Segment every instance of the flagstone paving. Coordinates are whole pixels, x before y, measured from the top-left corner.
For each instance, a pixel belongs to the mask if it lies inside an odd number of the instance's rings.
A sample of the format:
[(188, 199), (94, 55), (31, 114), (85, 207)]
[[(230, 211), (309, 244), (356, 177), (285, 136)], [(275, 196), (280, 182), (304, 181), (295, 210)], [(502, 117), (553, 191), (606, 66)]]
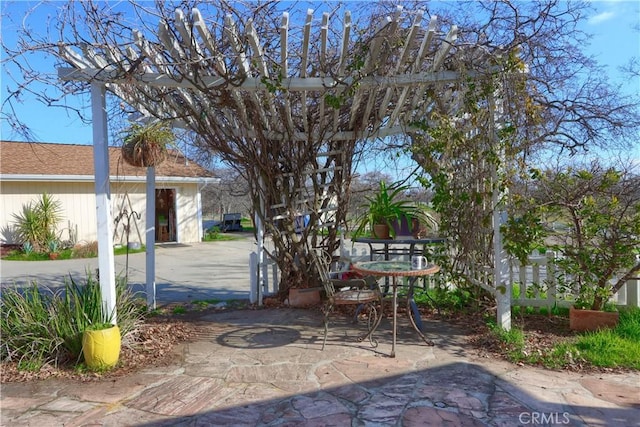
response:
[(82, 383), (55, 379), (37, 382), (2, 384), (0, 409), (2, 426), (416, 426), (509, 426), (524, 425), (617, 426), (640, 426), (640, 373), (585, 374), (552, 371), (517, 365), (490, 358), (480, 358), (466, 348), (464, 333), (447, 323), (432, 321), (427, 325), (436, 345), (432, 347), (423, 344), (406, 322), (401, 322), (395, 359), (388, 357), (391, 339), (390, 324), (384, 320), (378, 335), (379, 345), (376, 349), (355, 340), (360, 331), (347, 320), (336, 319), (323, 352), (321, 318), (317, 310), (273, 309), (228, 311), (207, 315), (201, 322), (202, 332), (191, 342), (178, 346), (179, 360), (168, 366), (148, 368), (122, 378)]

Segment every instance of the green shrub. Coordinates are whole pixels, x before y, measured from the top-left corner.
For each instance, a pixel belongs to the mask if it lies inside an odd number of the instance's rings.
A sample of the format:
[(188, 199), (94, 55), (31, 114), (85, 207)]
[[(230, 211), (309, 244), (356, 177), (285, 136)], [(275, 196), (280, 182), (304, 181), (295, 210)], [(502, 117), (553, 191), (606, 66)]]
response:
[[(111, 323), (112, 315), (104, 312), (99, 282), (88, 273), (85, 283), (79, 283), (71, 278), (66, 281), (64, 289), (54, 292), (45, 287), (41, 287), (34, 283), (28, 289), (8, 288), (3, 291), (1, 302), (2, 314), (0, 321), (3, 338), (0, 348), (0, 355), (3, 361), (17, 361), (20, 367), (28, 367), (36, 370), (45, 364), (50, 363), (57, 365), (69, 361), (76, 363), (81, 362), (82, 348), (82, 332), (93, 325), (104, 323)], [(132, 292), (123, 278), (118, 278), (116, 282), (116, 296), (117, 323), (121, 331), (123, 343), (127, 343), (127, 336), (136, 330), (142, 320), (145, 310), (143, 301)]]
[(57, 225), (61, 219), (61, 202), (44, 192), (36, 204), (30, 203), (22, 206), (22, 212), (13, 215), (16, 225), (16, 231), (19, 238), (24, 242), (29, 242), (35, 252), (43, 252), (47, 250), (49, 241), (58, 241), (56, 234)]
[(51, 308), (54, 295), (51, 291), (42, 292), (34, 281), (27, 289), (7, 288), (2, 291), (1, 306), (0, 328), (2, 332), (2, 342), (0, 346), (0, 356), (2, 360), (16, 361), (20, 366), (33, 370), (37, 370), (46, 363), (54, 363), (59, 360), (63, 348), (64, 340), (55, 333), (50, 322), (53, 315)]

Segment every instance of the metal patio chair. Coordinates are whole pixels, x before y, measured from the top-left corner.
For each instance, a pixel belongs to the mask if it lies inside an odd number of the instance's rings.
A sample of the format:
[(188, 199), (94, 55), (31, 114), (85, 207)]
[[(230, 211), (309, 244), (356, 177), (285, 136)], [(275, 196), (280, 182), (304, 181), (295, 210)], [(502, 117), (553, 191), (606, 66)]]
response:
[(322, 350), (325, 347), (329, 328), (329, 318), (335, 306), (346, 305), (352, 305), (359, 306), (354, 319), (356, 323), (359, 315), (367, 316), (367, 332), (358, 338), (359, 343), (368, 338), (372, 346), (377, 347), (378, 343), (372, 336), (381, 321), (382, 317), (378, 312), (378, 306), (382, 307), (382, 295), (375, 280), (371, 281), (363, 278), (345, 280), (333, 277), (330, 270), (333, 260), (331, 255), (319, 248), (312, 251), (314, 261), (321, 279), (326, 295), (326, 303), (324, 309), (324, 336)]

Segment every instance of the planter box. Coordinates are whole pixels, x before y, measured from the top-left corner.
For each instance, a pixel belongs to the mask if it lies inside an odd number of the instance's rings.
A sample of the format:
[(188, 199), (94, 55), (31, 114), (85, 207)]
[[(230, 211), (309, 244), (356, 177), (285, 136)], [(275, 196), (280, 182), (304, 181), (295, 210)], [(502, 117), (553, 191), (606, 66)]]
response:
[(294, 307), (301, 308), (315, 306), (321, 303), (320, 288), (293, 288), (289, 290), (289, 296), (288, 298), (290, 307)]
[(612, 328), (616, 326), (618, 322), (619, 314), (618, 312), (610, 312), (581, 309), (576, 309), (572, 307), (570, 309), (570, 329), (577, 331), (594, 331), (606, 328)]

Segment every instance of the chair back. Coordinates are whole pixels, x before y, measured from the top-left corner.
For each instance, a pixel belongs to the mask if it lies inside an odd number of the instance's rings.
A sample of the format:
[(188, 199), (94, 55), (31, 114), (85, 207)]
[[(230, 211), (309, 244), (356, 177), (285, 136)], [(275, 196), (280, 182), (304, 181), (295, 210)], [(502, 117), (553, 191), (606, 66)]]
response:
[(330, 254), (322, 249), (315, 248), (311, 250), (313, 261), (315, 265), (326, 293), (327, 297), (332, 297), (335, 293), (335, 289), (330, 277), (330, 269), (332, 258)]

